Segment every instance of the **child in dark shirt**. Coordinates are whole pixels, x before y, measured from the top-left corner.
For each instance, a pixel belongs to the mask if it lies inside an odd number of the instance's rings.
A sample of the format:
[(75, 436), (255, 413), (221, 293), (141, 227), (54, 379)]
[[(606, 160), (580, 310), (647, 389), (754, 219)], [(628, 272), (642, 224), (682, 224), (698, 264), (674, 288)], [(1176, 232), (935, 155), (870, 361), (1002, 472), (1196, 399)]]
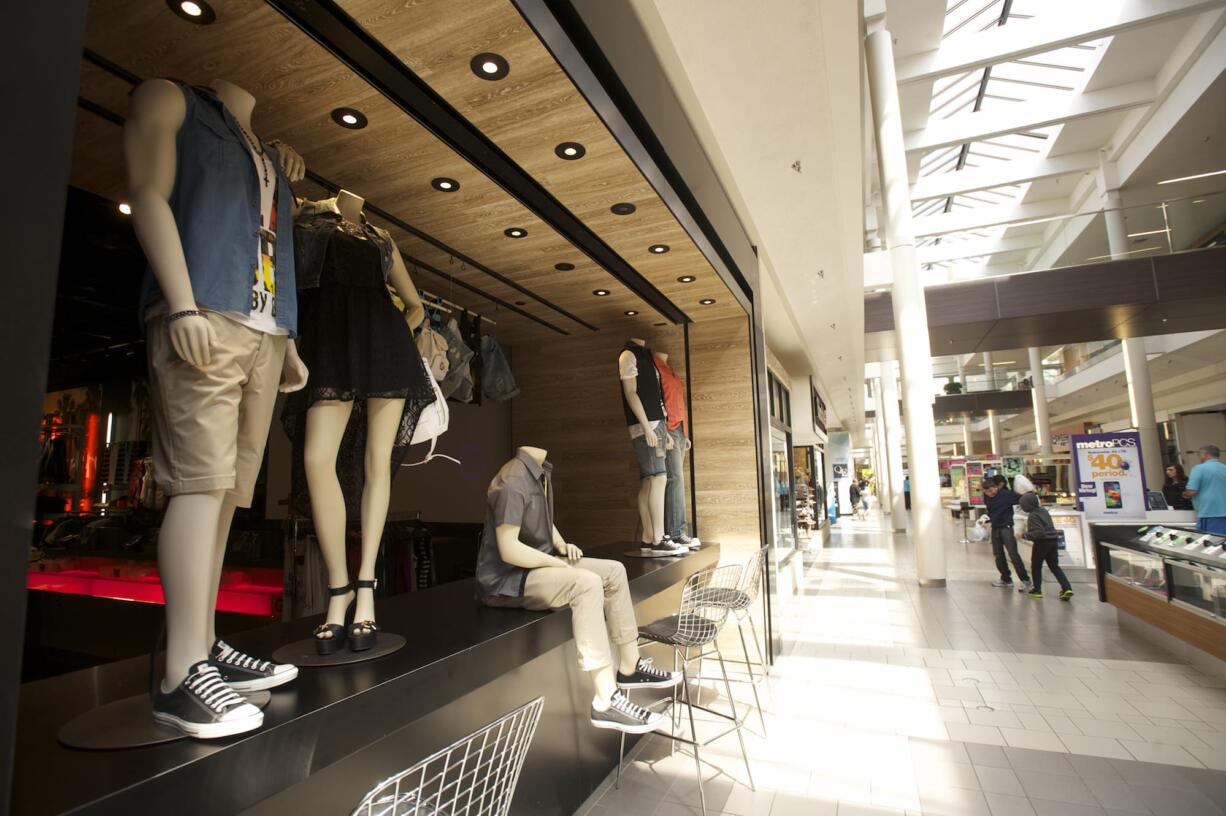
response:
[(1020, 508), (1027, 513), (1027, 532), (1026, 537), (1032, 544), (1031, 570), (1033, 585), (1028, 597), (1042, 599), (1042, 569), (1045, 562), (1061, 586), (1060, 600), (1069, 601), (1074, 595), (1068, 579), (1058, 562), (1058, 534), (1048, 511), (1042, 507), (1038, 497), (1035, 493), (1028, 493), (1020, 497), (1019, 504)]
[(1005, 588), (1014, 586), (1009, 567), (1010, 560), (1020, 580), (1019, 592), (1027, 592), (1030, 588), (1030, 578), (1018, 549), (1013, 530), (1014, 519), (1013, 508), (1018, 502), (1017, 494), (1010, 490), (1003, 476), (997, 475), (984, 480), (983, 485), (985, 504), (991, 524), (991, 540), (994, 557), (1000, 578), (993, 582), (993, 586)]

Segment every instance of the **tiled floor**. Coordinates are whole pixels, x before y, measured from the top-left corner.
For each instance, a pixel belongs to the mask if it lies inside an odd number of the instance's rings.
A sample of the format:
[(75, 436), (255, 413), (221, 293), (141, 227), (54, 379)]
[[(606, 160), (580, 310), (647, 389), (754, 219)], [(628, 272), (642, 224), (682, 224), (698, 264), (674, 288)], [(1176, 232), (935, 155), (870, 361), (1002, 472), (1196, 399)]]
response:
[[(839, 816), (907, 813), (1003, 816), (1145, 814), (1189, 816), (1226, 813), (1226, 679), (1206, 675), (1117, 627), (1113, 608), (1099, 603), (1090, 586), (1082, 586), (1071, 604), (1049, 597), (1040, 602), (988, 584), (994, 573), (985, 545), (949, 545), (951, 581), (947, 590), (919, 590), (909, 543), (872, 520), (840, 523), (827, 547), (817, 552), (801, 595), (777, 613), (787, 645), (763, 691), (768, 739), (745, 732), (757, 790), (750, 791), (735, 737), (725, 737), (703, 751), (706, 800), (710, 816)], [(606, 784), (580, 812), (586, 816), (699, 814), (694, 759), (658, 736), (641, 743), (617, 790)], [(747, 685), (733, 689), (741, 704), (749, 697)]]

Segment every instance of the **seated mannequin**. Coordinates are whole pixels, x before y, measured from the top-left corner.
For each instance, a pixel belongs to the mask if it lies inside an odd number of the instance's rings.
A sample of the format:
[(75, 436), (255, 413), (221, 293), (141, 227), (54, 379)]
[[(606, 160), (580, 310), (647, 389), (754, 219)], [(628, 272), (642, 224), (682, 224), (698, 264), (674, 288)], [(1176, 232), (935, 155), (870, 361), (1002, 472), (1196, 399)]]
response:
[[(590, 674), (594, 688), (591, 716), (593, 726), (635, 734), (654, 730), (664, 717), (631, 703), (624, 690), (639, 688), (670, 688), (680, 683), (681, 673), (659, 671), (638, 654), (638, 633), (624, 565), (616, 561), (586, 558), (577, 546), (567, 543), (554, 524), (552, 468), (543, 449), (523, 446), (492, 480), (487, 495), (487, 513), (477, 569), (478, 588), (483, 604), (543, 611), (570, 606), (580, 668)], [(616, 673), (610, 659), (609, 635), (615, 647)]]

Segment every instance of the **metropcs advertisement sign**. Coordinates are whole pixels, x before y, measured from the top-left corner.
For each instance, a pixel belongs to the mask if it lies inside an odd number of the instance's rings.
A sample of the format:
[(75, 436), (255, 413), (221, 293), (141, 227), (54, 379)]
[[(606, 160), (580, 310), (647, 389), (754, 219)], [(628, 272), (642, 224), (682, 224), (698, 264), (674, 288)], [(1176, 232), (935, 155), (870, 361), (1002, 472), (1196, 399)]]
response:
[(1078, 502), (1088, 519), (1144, 520), (1146, 512), (1146, 489), (1141, 457), (1140, 437), (1135, 431), (1087, 435), (1071, 435), (1070, 442)]

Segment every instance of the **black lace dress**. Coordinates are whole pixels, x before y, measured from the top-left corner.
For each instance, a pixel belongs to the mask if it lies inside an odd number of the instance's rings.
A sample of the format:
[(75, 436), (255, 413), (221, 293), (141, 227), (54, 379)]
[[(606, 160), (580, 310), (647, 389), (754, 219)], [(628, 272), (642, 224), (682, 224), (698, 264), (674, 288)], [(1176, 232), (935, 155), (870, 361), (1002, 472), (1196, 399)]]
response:
[(403, 314), (394, 305), (385, 284), (380, 248), (361, 227), (340, 221), (328, 241), (317, 286), (299, 292), (298, 351), (309, 372), (307, 387), (288, 396), (281, 420), (293, 446), (292, 490), (295, 514), (309, 516), (310, 506), (303, 462), (307, 410), (319, 401), (354, 401), (354, 407), (339, 450), (337, 468), (349, 518), (357, 518), (363, 486), (367, 421), (365, 400), (372, 398), (405, 399), (404, 407), (389, 464), (393, 477), (404, 459), (421, 412), (435, 400), (434, 391)]

